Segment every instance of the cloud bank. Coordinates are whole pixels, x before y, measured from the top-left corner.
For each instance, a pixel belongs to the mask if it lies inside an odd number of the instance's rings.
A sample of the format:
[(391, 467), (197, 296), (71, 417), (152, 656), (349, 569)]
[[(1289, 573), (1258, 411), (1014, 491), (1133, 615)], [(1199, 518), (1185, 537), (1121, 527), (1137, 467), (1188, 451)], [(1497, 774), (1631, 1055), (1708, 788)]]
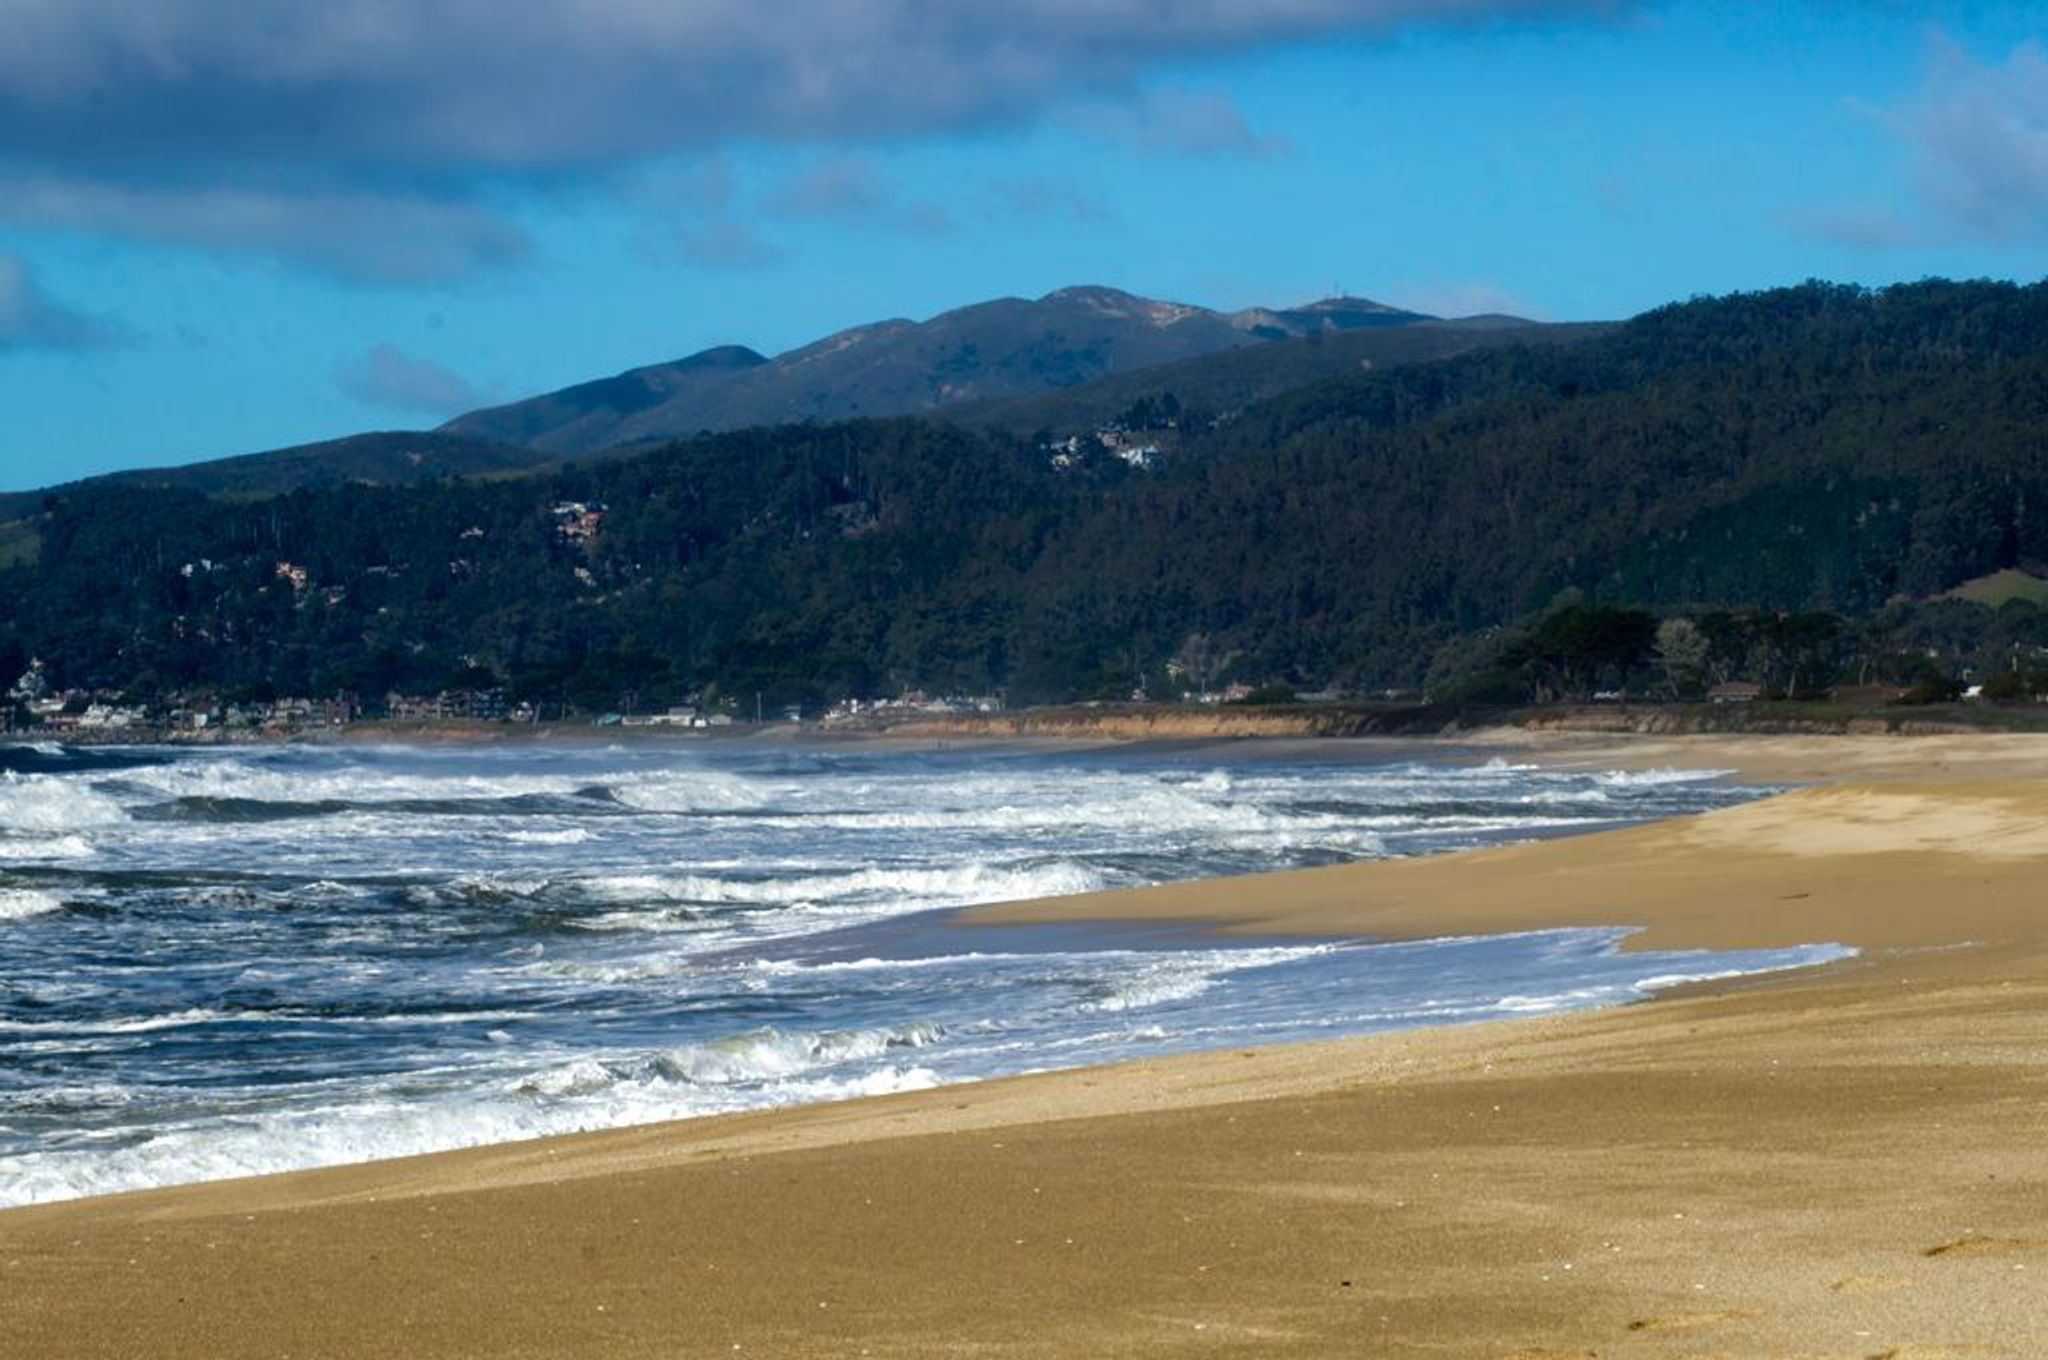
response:
[[(922, 0), (535, 0), (331, 0), (319, 5), (250, 5), (234, 0), (7, 0), (8, 41), (0, 46), (0, 218), (231, 248), (268, 250), (348, 278), (389, 283), (460, 274), (519, 256), (524, 239), (478, 205), (492, 184), (596, 185), (645, 160), (751, 140), (843, 145), (1034, 120), (1065, 99), (1137, 96), (1138, 81), (1164, 63), (1324, 38), (1385, 35), (1407, 27), (1597, 16), (1627, 7), (1623, 0), (1016, 0), (1001, 7)], [(1256, 152), (1262, 144), (1227, 109), (1185, 103), (1150, 116), (1163, 141)]]

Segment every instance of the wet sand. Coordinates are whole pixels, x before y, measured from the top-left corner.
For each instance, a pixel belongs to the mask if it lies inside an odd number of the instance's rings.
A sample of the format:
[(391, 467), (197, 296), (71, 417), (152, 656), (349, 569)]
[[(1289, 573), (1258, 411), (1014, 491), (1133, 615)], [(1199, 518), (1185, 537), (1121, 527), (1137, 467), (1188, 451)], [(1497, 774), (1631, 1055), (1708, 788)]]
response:
[(1703, 738), (1651, 763), (1740, 768), (1763, 777), (1850, 780), (1687, 821), (1425, 861), (1358, 866), (989, 909), (989, 919), (1186, 918), (1253, 930), (1423, 935), (1575, 924), (1636, 924), (1660, 948), (1845, 940), (1865, 953), (1830, 969), (1706, 988), (1614, 1011), (1148, 1063), (0, 1213), (0, 1356), (1108, 1356), (1877, 1357), (2039, 1356), (2048, 1332), (2048, 780), (2028, 777), (2048, 745), (2004, 736), (1973, 750), (1906, 745), (1976, 738), (1763, 739), (1827, 745), (1717, 750)]

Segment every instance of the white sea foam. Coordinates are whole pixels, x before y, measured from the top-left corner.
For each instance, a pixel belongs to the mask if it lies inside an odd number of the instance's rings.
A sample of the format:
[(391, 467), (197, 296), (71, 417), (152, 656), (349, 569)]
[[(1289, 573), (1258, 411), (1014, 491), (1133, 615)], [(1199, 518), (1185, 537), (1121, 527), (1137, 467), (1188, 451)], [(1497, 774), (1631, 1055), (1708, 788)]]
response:
[(709, 770), (642, 774), (610, 781), (615, 796), (621, 804), (651, 812), (689, 812), (751, 810), (769, 803), (773, 789), (759, 782), (726, 772)]
[(945, 1033), (941, 1025), (914, 1023), (896, 1027), (800, 1033), (764, 1028), (705, 1043), (671, 1050), (652, 1063), (651, 1072), (661, 1078), (700, 1084), (736, 1084), (785, 1080), (824, 1068), (880, 1057), (898, 1050), (922, 1048), (939, 1041)]
[(587, 1091), (525, 1092), (491, 1098), (468, 1096), (422, 1100), (393, 1093), (340, 1106), (290, 1110), (168, 1126), (123, 1147), (67, 1147), (0, 1158), (0, 1208), (169, 1185), (347, 1164), (733, 1111), (926, 1089), (941, 1082), (935, 1071), (914, 1065), (886, 1065), (850, 1074), (801, 1078), (741, 1094), (725, 1086), (661, 1080), (600, 1082)]
[(97, 791), (73, 777), (22, 773), (0, 771), (0, 832), (63, 834), (127, 821), (127, 813), (116, 799)]
[(1693, 783), (1708, 782), (1732, 776), (1737, 772), (1731, 769), (1690, 769), (1661, 768), (1657, 769), (1634, 771), (1618, 770), (1605, 772), (1598, 776), (1598, 782), (1609, 787), (1634, 788)]
[(1107, 980), (1105, 993), (1081, 1004), (1080, 1011), (1112, 1013), (1143, 1009), (1200, 996), (1230, 974), (1302, 961), (1329, 953), (1333, 945), (1311, 945), (1126, 955), (1128, 963)]
[(0, 860), (20, 862), (36, 862), (87, 858), (95, 853), (91, 841), (82, 835), (65, 835), (52, 837), (19, 838), (0, 836)]
[(64, 904), (61, 898), (50, 892), (28, 889), (0, 889), (0, 921), (20, 920), (62, 910)]
[(744, 879), (692, 874), (594, 876), (566, 884), (598, 901), (655, 901), (779, 905), (885, 899), (921, 906), (970, 904), (1066, 895), (1097, 890), (1107, 885), (1102, 873), (1090, 866), (1065, 860), (1043, 865), (1022, 867), (976, 864), (946, 868), (886, 868), (760, 879)]
[(268, 1013), (257, 1011), (226, 1012), (210, 1008), (196, 1007), (159, 1015), (137, 1016), (90, 1020), (16, 1021), (0, 1021), (0, 1031), (79, 1035), (83, 1036), (137, 1034), (222, 1022), (253, 1022), (268, 1018)]
[(535, 773), (516, 770), (494, 774), (392, 769), (372, 763), (320, 769), (262, 759), (231, 758), (167, 763), (124, 772), (125, 779), (163, 799), (212, 798), (295, 804), (334, 802), (374, 806), (381, 803), (492, 801), (523, 797), (576, 795), (595, 782), (589, 775), (574, 773)]

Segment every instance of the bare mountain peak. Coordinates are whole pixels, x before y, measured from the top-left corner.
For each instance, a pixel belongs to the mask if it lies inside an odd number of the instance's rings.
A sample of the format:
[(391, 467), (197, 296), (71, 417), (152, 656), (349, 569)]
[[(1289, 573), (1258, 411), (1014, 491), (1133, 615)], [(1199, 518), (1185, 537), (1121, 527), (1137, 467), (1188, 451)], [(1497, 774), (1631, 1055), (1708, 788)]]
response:
[(1097, 285), (1081, 285), (1063, 288), (1047, 294), (1038, 301), (1042, 304), (1060, 304), (1077, 305), (1109, 318), (1139, 320), (1155, 326), (1171, 325), (1192, 316), (1215, 316), (1209, 309), (1191, 305), (1147, 298), (1114, 288)]

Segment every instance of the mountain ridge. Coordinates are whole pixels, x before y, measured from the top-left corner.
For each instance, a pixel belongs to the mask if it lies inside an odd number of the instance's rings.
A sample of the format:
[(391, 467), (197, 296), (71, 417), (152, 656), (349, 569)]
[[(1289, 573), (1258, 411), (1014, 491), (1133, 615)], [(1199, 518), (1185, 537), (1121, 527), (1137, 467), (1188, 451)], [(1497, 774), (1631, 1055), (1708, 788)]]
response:
[(1339, 296), (1287, 308), (1252, 307), (1232, 312), (1155, 299), (1100, 285), (1072, 285), (1035, 298), (1001, 297), (954, 308), (922, 321), (894, 318), (847, 328), (751, 365), (706, 365), (711, 350), (457, 416), (438, 431), (524, 445), (570, 457), (609, 446), (711, 431), (870, 416), (938, 413), (957, 405), (1080, 385), (1099, 378), (1263, 342), (1364, 329), (1459, 324), (1363, 298)]
[[(110, 473), (52, 486), (0, 493), (0, 519), (27, 513), (43, 496), (108, 485), (191, 488), (210, 495), (259, 496), (350, 482), (397, 484), (443, 477), (499, 476), (538, 472), (620, 446), (754, 424), (776, 425), (863, 415), (958, 414), (1053, 393), (1077, 395), (1076, 410), (1121, 409), (1086, 397), (1092, 384), (1173, 364), (1269, 350), (1257, 380), (1239, 382), (1214, 367), (1202, 373), (1234, 405), (1284, 389), (1296, 368), (1301, 382), (1328, 376), (1328, 363), (1295, 362), (1287, 343), (1341, 335), (1356, 337), (1362, 359), (1375, 363), (1421, 361), (1455, 353), (1484, 336), (1486, 343), (1540, 335), (1548, 324), (1495, 316), (1445, 320), (1356, 297), (1337, 296), (1289, 308), (1248, 308), (1230, 312), (1152, 299), (1101, 285), (1073, 285), (1034, 299), (1007, 297), (966, 304), (919, 323), (899, 316), (843, 329), (771, 357), (739, 344), (725, 344), (456, 417), (431, 431), (369, 431), (282, 448)], [(1010, 361), (1027, 373), (998, 382), (995, 394), (967, 386), (944, 392), (939, 403), (916, 400), (918, 374), (893, 345), (920, 336), (953, 343), (952, 358), (974, 340), (954, 333), (1001, 326), (1049, 305), (1068, 320), (1091, 317), (1147, 334), (1152, 343), (1126, 345), (1128, 363), (1106, 359), (1094, 370), (1056, 345), (1029, 347)], [(620, 424), (704, 397), (730, 401), (734, 385), (741, 389), (726, 418), (620, 431)], [(856, 403), (837, 416), (832, 384), (866, 382), (877, 367), (896, 396)], [(764, 371), (810, 384), (815, 398), (807, 403), (764, 391)]]

